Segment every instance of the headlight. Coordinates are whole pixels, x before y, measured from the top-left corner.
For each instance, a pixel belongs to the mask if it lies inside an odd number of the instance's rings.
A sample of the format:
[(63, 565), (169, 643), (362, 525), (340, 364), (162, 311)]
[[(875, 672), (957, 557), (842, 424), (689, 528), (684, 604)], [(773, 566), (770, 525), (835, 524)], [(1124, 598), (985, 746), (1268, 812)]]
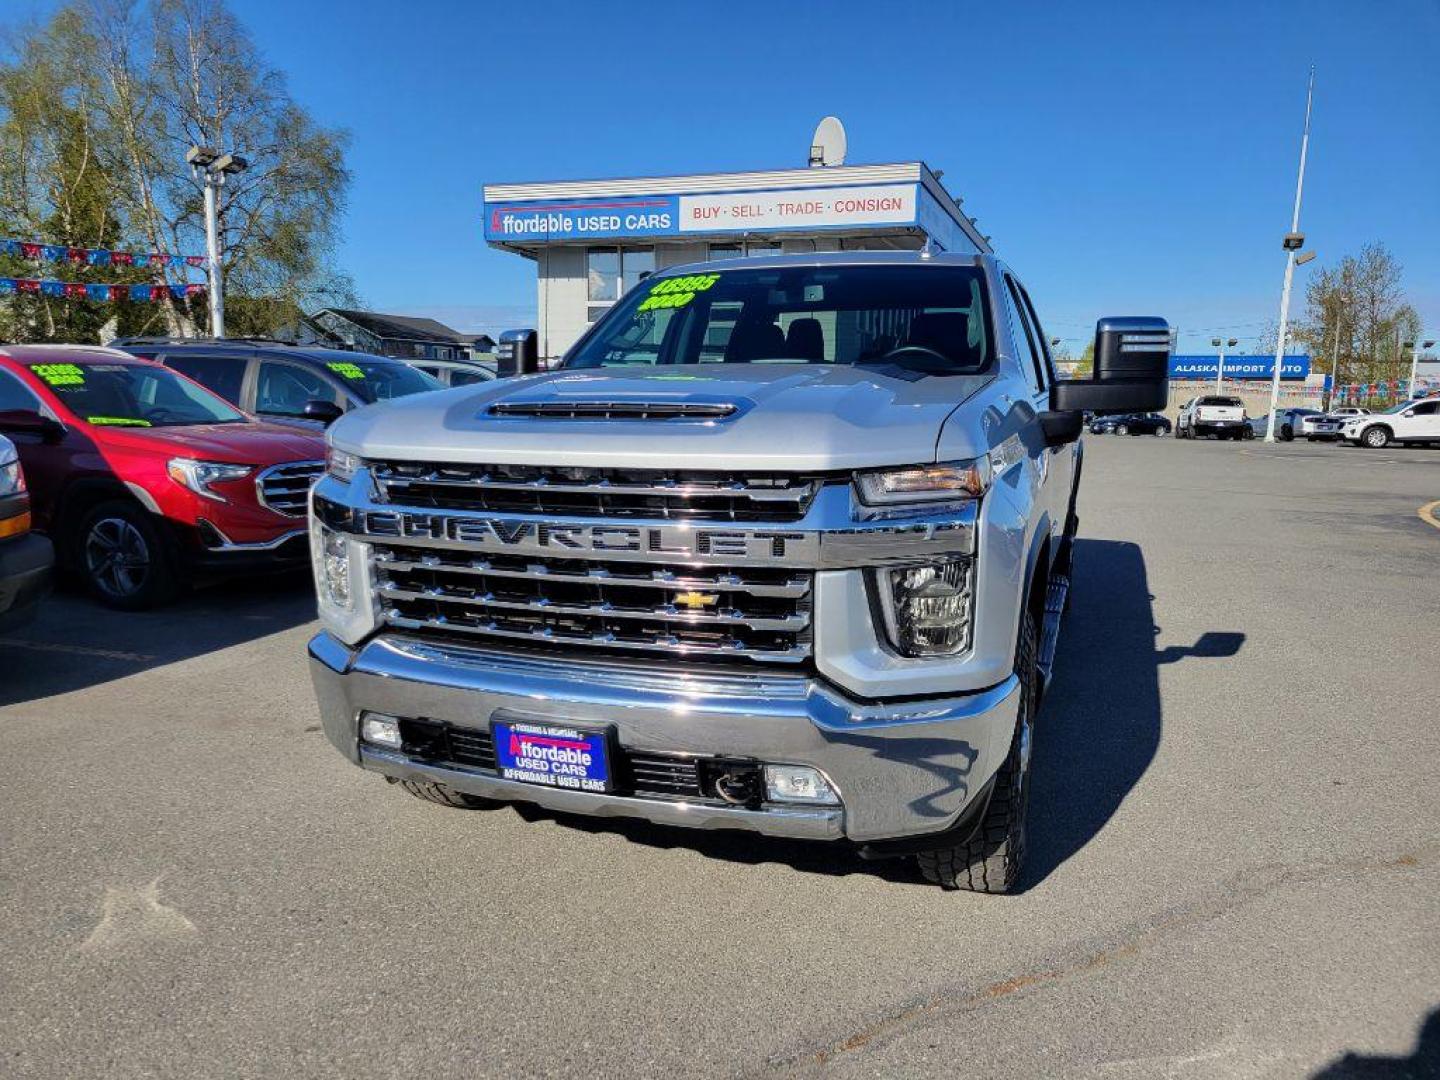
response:
[(187, 458), (172, 458), (167, 464), (167, 471), (172, 480), (205, 498), (220, 502), (227, 502), (226, 497), (210, 488), (213, 483), (242, 479), (253, 472), (254, 466), (201, 461)]
[(972, 609), (971, 574), (972, 561), (967, 557), (929, 564), (873, 571), (886, 631), (891, 645), (904, 657), (954, 656), (969, 647)]
[(0, 463), (0, 497), (13, 495), (26, 491), (24, 475), (18, 459), (13, 459), (7, 462)]
[(336, 448), (327, 444), (326, 451), (326, 470), (328, 475), (343, 482), (349, 482), (353, 477), (356, 471), (364, 465), (363, 459), (357, 456)]
[(907, 504), (964, 501), (982, 495), (989, 481), (989, 466), (987, 458), (976, 460), (857, 473), (855, 479), (860, 499), (867, 506), (890, 506)]

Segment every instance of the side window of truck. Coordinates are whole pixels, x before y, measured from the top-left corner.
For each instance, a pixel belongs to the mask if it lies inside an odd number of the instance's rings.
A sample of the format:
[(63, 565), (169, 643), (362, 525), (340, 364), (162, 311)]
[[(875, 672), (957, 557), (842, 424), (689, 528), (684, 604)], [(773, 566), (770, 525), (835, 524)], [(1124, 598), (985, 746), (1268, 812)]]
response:
[(1019, 355), (1017, 359), (1033, 392), (1039, 394), (1044, 387), (1042, 373), (1042, 361), (1037, 350), (1034, 331), (1023, 313), (1015, 283), (1010, 276), (1006, 274), (1004, 295), (1006, 309)]
[(1037, 343), (1043, 359), (1041, 373), (1042, 387), (1048, 387), (1054, 382), (1055, 374), (1049, 342), (1028, 293), (1018, 281), (1013, 281), (1023, 303), (1024, 309), (1035, 332)]

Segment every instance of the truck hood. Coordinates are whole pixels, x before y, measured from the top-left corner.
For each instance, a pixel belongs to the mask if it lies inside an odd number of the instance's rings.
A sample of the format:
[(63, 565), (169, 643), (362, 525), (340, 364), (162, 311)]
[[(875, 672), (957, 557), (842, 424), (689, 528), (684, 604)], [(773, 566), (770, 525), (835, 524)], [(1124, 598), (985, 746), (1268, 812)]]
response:
[(324, 441), (320, 432), (306, 433), (293, 428), (259, 422), (143, 428), (93, 426), (86, 429), (98, 446), (122, 446), (133, 451), (145, 451), (210, 461), (253, 465), (263, 467), (284, 462), (321, 460), (324, 456)]
[[(330, 439), (338, 447), (364, 457), (477, 463), (636, 468), (735, 468), (784, 471), (811, 471), (932, 462), (941, 426), (955, 408), (992, 379), (991, 375), (924, 376), (895, 369), (860, 369), (844, 365), (710, 364), (702, 365), (560, 371), (410, 397), (350, 413), (332, 425)], [(729, 414), (716, 418), (638, 418), (642, 406), (711, 406)], [(605, 418), (577, 419), (532, 413), (568, 407), (617, 407)], [(491, 412), (499, 404), (511, 414)]]

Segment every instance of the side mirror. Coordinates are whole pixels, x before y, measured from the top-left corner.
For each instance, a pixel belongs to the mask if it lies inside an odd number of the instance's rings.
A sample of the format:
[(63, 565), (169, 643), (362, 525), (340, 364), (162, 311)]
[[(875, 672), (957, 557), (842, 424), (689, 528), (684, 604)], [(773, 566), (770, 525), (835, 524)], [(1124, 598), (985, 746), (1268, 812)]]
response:
[(327, 426), (343, 415), (344, 410), (332, 401), (320, 399), (311, 399), (306, 402), (302, 409), (302, 416), (306, 419), (317, 421)]
[(1171, 339), (1170, 327), (1165, 319), (1153, 317), (1111, 317), (1098, 320), (1094, 344), (1094, 367), (1090, 378), (1055, 381), (1051, 391), (1051, 408), (1056, 411), (1092, 411), (1096, 413), (1145, 412), (1165, 409), (1168, 397), (1168, 376)]
[(1084, 414), (1079, 411), (1049, 411), (1040, 413), (1038, 417), (1046, 446), (1051, 448), (1069, 444), (1078, 440), (1082, 433), (1085, 422)]
[(66, 430), (61, 423), (37, 411), (29, 410), (0, 410), (0, 433), (6, 434), (37, 435), (44, 443), (56, 443), (64, 436)]

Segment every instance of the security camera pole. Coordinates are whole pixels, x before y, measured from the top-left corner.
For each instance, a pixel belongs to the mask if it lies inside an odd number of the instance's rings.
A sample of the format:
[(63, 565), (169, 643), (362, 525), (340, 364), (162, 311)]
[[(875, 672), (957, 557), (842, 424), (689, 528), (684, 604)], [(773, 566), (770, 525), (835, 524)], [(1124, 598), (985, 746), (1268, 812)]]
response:
[(218, 191), (223, 186), (226, 176), (244, 171), (248, 163), (243, 157), (229, 153), (222, 153), (214, 148), (195, 146), (186, 153), (186, 160), (196, 178), (202, 179), (204, 186), (204, 205), (207, 243), (211, 336), (217, 338), (224, 338), (224, 306), (218, 231)]
[(1234, 338), (1225, 339), (1217, 338), (1212, 338), (1211, 345), (1219, 348), (1217, 369), (1216, 390), (1217, 395), (1223, 391), (1223, 378), (1225, 351), (1227, 347), (1234, 348), (1238, 343), (1238, 339)]
[(1422, 347), (1427, 350), (1434, 346), (1435, 340), (1427, 340), (1422, 343), (1418, 340), (1406, 343), (1412, 349), (1412, 360), (1409, 379), (1407, 386), (1407, 400), (1416, 398), (1415, 390), (1417, 374), (1419, 352)]
[(1297, 258), (1297, 253), (1304, 243), (1304, 236), (1299, 231), (1300, 214), (1313, 99), (1314, 71), (1312, 67), (1307, 88), (1307, 100), (1296, 191), (1292, 219), (1292, 227), (1282, 243), (1287, 255), (1271, 391), (1270, 407), (1265, 442), (1275, 443), (1276, 416), (1281, 380), (1281, 371), (1288, 327), (1288, 312), (1294, 267), (1315, 258), (1313, 252)]

